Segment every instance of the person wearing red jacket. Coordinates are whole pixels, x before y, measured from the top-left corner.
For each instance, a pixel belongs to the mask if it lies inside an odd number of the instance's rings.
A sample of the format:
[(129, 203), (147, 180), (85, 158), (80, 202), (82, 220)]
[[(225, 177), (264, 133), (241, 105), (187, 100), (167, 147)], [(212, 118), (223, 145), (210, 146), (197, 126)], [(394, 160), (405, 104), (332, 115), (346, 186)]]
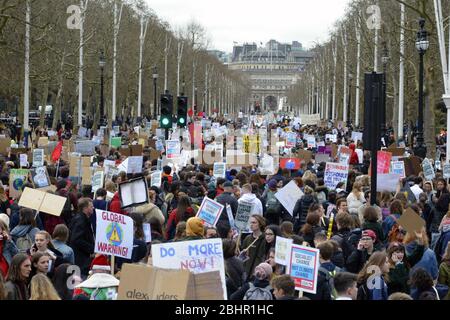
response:
[(195, 212), (191, 206), (190, 198), (184, 195), (179, 197), (178, 202), (177, 208), (172, 211), (169, 215), (167, 223), (166, 232), (166, 240), (170, 240), (174, 238), (177, 224), (182, 221), (187, 221), (191, 217), (195, 217)]
[(356, 149), (356, 145), (353, 143), (349, 145), (349, 147), (352, 151), (351, 157), (350, 160), (350, 164), (353, 165), (358, 165), (359, 163), (359, 159), (357, 154), (355, 150)]
[(115, 192), (113, 197), (110, 203), (108, 211), (120, 214), (127, 215), (129, 214), (121, 208), (121, 203), (119, 195), (119, 191)]

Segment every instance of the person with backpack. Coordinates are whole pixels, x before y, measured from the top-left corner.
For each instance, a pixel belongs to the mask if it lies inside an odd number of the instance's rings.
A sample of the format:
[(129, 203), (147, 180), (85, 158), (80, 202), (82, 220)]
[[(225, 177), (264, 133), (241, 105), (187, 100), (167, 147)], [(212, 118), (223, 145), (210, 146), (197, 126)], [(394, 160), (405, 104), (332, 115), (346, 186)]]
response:
[(389, 261), (385, 252), (375, 252), (370, 257), (365, 265), (358, 274), (358, 287), (357, 300), (388, 300), (388, 288), (385, 280), (389, 271)]
[(336, 215), (336, 219), (335, 219), (338, 230), (336, 234), (331, 237), (331, 241), (332, 240), (336, 241), (342, 250), (344, 261), (344, 265), (346, 264), (348, 257), (357, 249), (353, 245), (350, 239), (355, 235), (352, 233), (353, 223), (353, 219), (351, 215), (345, 212), (343, 212)]
[[(230, 205), (233, 217), (235, 217), (237, 212), (238, 206), (238, 200), (234, 197), (233, 192), (233, 186), (232, 182), (226, 181), (223, 184), (223, 192), (218, 196), (217, 196), (215, 200), (219, 203), (223, 205), (225, 208), (222, 212), (219, 218), (218, 222), (223, 222), (228, 224), (229, 226), (228, 215), (226, 209), (226, 205)], [(218, 180), (219, 181), (220, 177)]]
[(35, 241), (35, 236), (40, 230), (36, 226), (35, 216), (32, 209), (26, 208), (21, 208), (19, 212), (20, 216), (19, 224), (11, 231), (11, 236), (13, 240), (20, 252), (25, 253), (31, 248)]
[(306, 185), (304, 187), (304, 194), (296, 203), (293, 212), (293, 218), (295, 219), (294, 226), (294, 233), (298, 234), (298, 233), (301, 228), (306, 222), (306, 218), (308, 214), (308, 210), (313, 203), (318, 203), (318, 199), (314, 194), (314, 190), (310, 186)]
[(398, 227), (397, 221), (401, 216), (403, 213), (404, 208), (403, 207), (402, 202), (399, 200), (395, 200), (391, 203), (390, 208), (390, 212), (391, 214), (387, 217), (386, 217), (382, 223), (382, 228), (385, 240), (386, 238), (390, 242), (392, 242), (392, 235), (391, 231), (396, 224)]
[(316, 294), (305, 293), (304, 296), (309, 298), (312, 300), (330, 300), (335, 298), (338, 296), (334, 290), (333, 281), (334, 276), (341, 270), (337, 267), (331, 262), (331, 258), (334, 253), (334, 246), (328, 240), (319, 244), (317, 248), (320, 250), (319, 257), (320, 266), (318, 272), (317, 289)]
[(4, 277), (6, 277), (12, 259), (19, 251), (8, 233), (8, 226), (4, 222), (0, 220), (0, 274)]
[(180, 221), (186, 221), (190, 218), (195, 216), (195, 213), (192, 207), (190, 198), (186, 195), (180, 195), (178, 201), (177, 208), (172, 211), (169, 216), (166, 227), (166, 232), (165, 239), (169, 240), (173, 239), (175, 235), (176, 227)]
[(274, 298), (272, 292), (271, 293), (272, 288), (270, 284), (270, 280), (272, 275), (272, 267), (267, 263), (263, 262), (256, 266), (254, 272), (254, 281), (245, 283), (238, 291), (231, 295), (230, 300), (273, 300)]
[(277, 181), (275, 179), (271, 179), (267, 184), (267, 188), (264, 192), (262, 196), (263, 201), (265, 205), (264, 215), (268, 223), (278, 225), (280, 221), (283, 208), (281, 204), (275, 196), (278, 191)]

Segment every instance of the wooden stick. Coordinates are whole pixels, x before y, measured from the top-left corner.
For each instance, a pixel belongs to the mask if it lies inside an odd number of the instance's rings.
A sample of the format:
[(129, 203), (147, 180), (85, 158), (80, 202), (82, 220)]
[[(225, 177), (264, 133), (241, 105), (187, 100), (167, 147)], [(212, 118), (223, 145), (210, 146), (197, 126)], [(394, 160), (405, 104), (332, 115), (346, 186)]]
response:
[(114, 271), (115, 261), (115, 256), (113, 255), (111, 255), (111, 275), (115, 276), (114, 275)]

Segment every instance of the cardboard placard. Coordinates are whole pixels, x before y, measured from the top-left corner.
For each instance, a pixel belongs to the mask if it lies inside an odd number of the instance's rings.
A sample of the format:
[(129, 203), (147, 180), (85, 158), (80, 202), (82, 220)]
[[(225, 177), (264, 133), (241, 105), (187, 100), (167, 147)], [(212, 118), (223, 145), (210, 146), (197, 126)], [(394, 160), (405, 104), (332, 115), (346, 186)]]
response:
[(50, 193), (35, 189), (29, 188), (25, 188), (23, 192), (19, 202), (19, 206), (29, 208), (52, 215), (56, 216), (60, 216), (66, 202), (68, 198), (55, 195)]
[(130, 145), (130, 150), (131, 156), (142, 156), (143, 152), (143, 146), (139, 144), (135, 145)]
[(413, 209), (409, 208), (405, 210), (404, 211), (402, 215), (397, 221), (398, 224), (409, 233), (414, 234), (414, 232), (421, 232), (422, 230), (425, 226), (425, 220), (420, 217)]
[(304, 163), (309, 163), (311, 160), (313, 156), (313, 153), (311, 151), (307, 150), (302, 150), (302, 149), (297, 151), (297, 157), (306, 162)]
[(82, 181), (82, 185), (91, 185), (92, 183), (92, 171), (91, 167), (82, 167), (81, 173)]
[(29, 170), (25, 169), (11, 169), (9, 177), (9, 196), (14, 199), (16, 199), (20, 196), (22, 192), (23, 186), (26, 182), (29, 174)]
[(123, 264), (121, 271), (120, 284), (118, 290), (118, 300), (194, 300), (193, 292), (194, 280), (192, 273), (187, 270), (175, 270), (165, 269), (148, 266), (129, 264)]
[(0, 138), (0, 153), (4, 155), (8, 154), (10, 152), (11, 140), (10, 138)]
[(391, 153), (393, 157), (403, 157), (405, 152), (405, 148), (393, 148), (389, 147), (389, 148), (384, 151), (386, 151)]
[(40, 137), (37, 144), (38, 148), (47, 146), (49, 143), (49, 138), (47, 137)]

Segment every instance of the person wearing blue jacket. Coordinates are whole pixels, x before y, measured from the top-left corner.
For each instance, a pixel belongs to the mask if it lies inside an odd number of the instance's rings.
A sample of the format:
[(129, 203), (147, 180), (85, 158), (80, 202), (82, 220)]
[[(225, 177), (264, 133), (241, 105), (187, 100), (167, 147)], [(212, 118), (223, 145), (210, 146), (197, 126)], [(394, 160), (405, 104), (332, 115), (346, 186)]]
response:
[[(428, 243), (428, 238), (424, 227), (421, 233), (423, 238), (423, 242), (425, 246), (425, 248), (421, 259), (412, 267), (410, 271), (410, 276), (419, 268), (423, 268), (435, 281), (438, 277), (439, 272), (438, 263), (434, 251), (429, 248)], [(407, 233), (404, 239), (404, 243), (407, 255), (410, 255), (416, 248), (419, 244), (416, 242), (417, 238), (417, 234)]]

